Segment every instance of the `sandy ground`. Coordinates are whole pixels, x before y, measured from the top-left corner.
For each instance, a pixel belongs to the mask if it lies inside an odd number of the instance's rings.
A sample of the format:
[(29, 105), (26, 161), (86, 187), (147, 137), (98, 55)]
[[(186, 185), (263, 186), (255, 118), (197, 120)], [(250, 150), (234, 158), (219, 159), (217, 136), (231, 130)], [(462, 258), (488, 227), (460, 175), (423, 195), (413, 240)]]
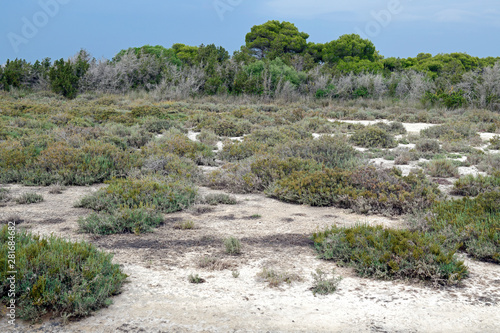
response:
[[(32, 325), (18, 321), (16, 330), (9, 329), (3, 317), (0, 323), (0, 332), (499, 332), (500, 266), (466, 260), (472, 275), (461, 287), (438, 289), (405, 281), (390, 282), (359, 278), (348, 268), (337, 268), (333, 262), (316, 259), (309, 237), (313, 231), (333, 225), (376, 224), (394, 227), (403, 227), (403, 220), (378, 216), (360, 216), (337, 208), (317, 208), (283, 203), (260, 195), (237, 195), (238, 202), (235, 206), (223, 205), (210, 208), (196, 206), (189, 211), (167, 215), (165, 224), (151, 234), (135, 235), (118, 235), (95, 238), (77, 232), (77, 217), (89, 214), (86, 209), (72, 208), (75, 201), (99, 187), (70, 187), (62, 194), (49, 194), (47, 188), (30, 188), (16, 185), (10, 187), (14, 197), (29, 190), (44, 194), (45, 201), (39, 204), (27, 205), (8, 204), (0, 209), (0, 220), (16, 214), (24, 222), (19, 226), (43, 235), (55, 234), (72, 240), (83, 239), (90, 241), (100, 248), (115, 254), (115, 260), (129, 276), (121, 294), (114, 298), (111, 306), (96, 313), (91, 317), (64, 325), (59, 320), (48, 320), (44, 324)], [(336, 274), (344, 277), (334, 295), (315, 297), (309, 289), (313, 284), (311, 273), (318, 268), (328, 272), (336, 267)], [(303, 280), (274, 289), (256, 276), (265, 267), (299, 275)], [(240, 238), (244, 251), (239, 257), (224, 254), (223, 239), (229, 236)], [(218, 257), (222, 271), (198, 267), (199, 259), (206, 255)], [(178, 230), (174, 225), (184, 220), (193, 220), (196, 226), (194, 230)], [(187, 278), (189, 274), (198, 274), (207, 281), (202, 284), (190, 284)], [(200, 191), (203, 195), (212, 191), (201, 187)], [(233, 278), (232, 271), (239, 271), (239, 277)]]
[[(348, 268), (339, 268), (333, 262), (317, 259), (309, 237), (315, 230), (323, 230), (332, 225), (353, 225), (360, 223), (398, 228), (405, 226), (402, 219), (375, 215), (369, 216), (357, 215), (338, 208), (317, 208), (283, 203), (260, 195), (237, 195), (237, 205), (196, 206), (187, 211), (166, 215), (164, 224), (153, 233), (140, 235), (117, 235), (102, 237), (92, 237), (78, 232), (77, 218), (88, 215), (89, 210), (72, 207), (76, 201), (103, 186), (69, 187), (61, 194), (49, 194), (47, 188), (28, 187), (10, 185), (11, 193), (15, 197), (25, 192), (36, 192), (44, 195), (45, 202), (31, 205), (18, 205), (12, 202), (0, 209), (0, 221), (15, 215), (23, 222), (18, 226), (42, 235), (52, 234), (72, 240), (86, 240), (115, 255), (114, 259), (129, 276), (121, 294), (113, 298), (113, 304), (88, 318), (63, 324), (58, 318), (32, 325), (18, 320), (16, 328), (8, 327), (4, 315), (0, 321), (0, 332), (259, 332), (500, 332), (500, 266), (464, 259), (470, 270), (470, 277), (459, 287), (436, 288), (409, 281), (384, 281), (359, 278)], [(314, 282), (311, 274), (318, 268), (343, 277), (337, 292), (328, 296), (314, 296), (310, 289)], [(257, 276), (265, 268), (296, 274), (301, 280), (274, 289)], [(231, 236), (240, 239), (244, 252), (239, 256), (230, 256), (224, 253), (223, 240)], [(206, 256), (218, 258), (216, 266), (201, 268), (198, 262)], [(432, 124), (403, 124), (409, 132), (419, 132)], [(178, 222), (192, 220), (196, 227), (192, 230), (176, 229)], [(207, 282), (200, 284), (188, 283), (189, 274), (198, 274)], [(372, 163), (391, 168), (393, 162), (375, 158)], [(454, 179), (445, 180), (440, 188), (447, 190)], [(418, 166), (400, 166), (405, 173)], [(215, 192), (205, 188), (199, 188), (202, 195)], [(189, 132), (189, 138), (195, 141), (199, 133)], [(473, 171), (464, 169), (461, 174)], [(206, 172), (215, 167), (205, 167)], [(216, 148), (223, 148), (220, 141)]]

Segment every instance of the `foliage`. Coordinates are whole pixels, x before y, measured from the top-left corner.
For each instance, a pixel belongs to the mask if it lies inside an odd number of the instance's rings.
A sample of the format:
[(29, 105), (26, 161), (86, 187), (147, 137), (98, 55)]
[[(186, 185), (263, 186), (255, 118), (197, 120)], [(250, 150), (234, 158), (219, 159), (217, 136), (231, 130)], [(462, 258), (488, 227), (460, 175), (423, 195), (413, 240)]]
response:
[(224, 240), (224, 242), (225, 252), (230, 255), (237, 255), (241, 254), (241, 243), (239, 239), (233, 237), (229, 237)]
[(457, 166), (451, 160), (443, 159), (434, 160), (427, 163), (425, 167), (426, 171), (430, 176), (435, 177), (441, 177), (445, 178), (454, 177), (458, 177), (459, 175)]
[(28, 192), (21, 195), (21, 196), (15, 199), (16, 203), (21, 204), (31, 204), (38, 203), (44, 201), (44, 197), (41, 195), (36, 193)]
[(457, 195), (468, 196), (476, 196), (482, 193), (500, 191), (500, 172), (496, 172), (493, 176), (487, 176), (477, 175), (479, 176), (468, 175), (461, 177), (454, 183), (453, 194)]
[(16, 313), (20, 318), (34, 321), (40, 319), (47, 314), (62, 316), (66, 318), (78, 318), (88, 316), (94, 311), (107, 306), (111, 303), (109, 297), (118, 294), (124, 281), (127, 276), (121, 272), (119, 265), (112, 263), (112, 256), (97, 250), (93, 245), (82, 242), (78, 243), (72, 243), (53, 236), (42, 238), (25, 232), (14, 233), (7, 225), (0, 230), (0, 275), (1, 279), (0, 286), (2, 303), (6, 304), (9, 300), (8, 295), (10, 287), (7, 271), (7, 266), (8, 253), (14, 246), (10, 236), (15, 235), (16, 263), (16, 306), (18, 310)]
[(269, 287), (280, 287), (284, 283), (291, 284), (295, 281), (302, 281), (302, 279), (299, 275), (292, 273), (284, 271), (279, 271), (272, 268), (264, 267), (262, 271), (256, 275), (268, 283)]
[(314, 280), (314, 284), (311, 289), (315, 297), (316, 294), (323, 295), (328, 295), (334, 293), (337, 289), (338, 286), (342, 279), (340, 276), (334, 277), (335, 271), (332, 272), (333, 277), (328, 278), (327, 274), (320, 269), (316, 269), (316, 273), (311, 273)]
[(386, 229), (380, 226), (359, 225), (353, 228), (333, 227), (323, 232), (317, 232), (313, 236), (315, 246), (321, 258), (333, 260), (341, 264), (354, 267), (357, 274), (381, 279), (416, 279), (442, 285), (454, 284), (468, 276), (467, 268), (462, 261), (458, 261), (455, 257), (455, 250), (446, 248), (440, 244), (444, 241), (444, 236), (436, 237), (417, 231)]
[(222, 194), (210, 194), (206, 195), (203, 199), (203, 203), (211, 205), (225, 204), (226, 205), (235, 205), (237, 202), (236, 198), (233, 196), (221, 193)]
[(369, 126), (357, 131), (351, 136), (350, 141), (359, 146), (369, 148), (393, 148), (397, 146), (397, 143), (392, 135), (388, 133), (384, 130), (376, 126)]
[(153, 228), (158, 226), (164, 221), (162, 214), (155, 212), (151, 209), (141, 208), (133, 209), (124, 207), (126, 208), (121, 208), (111, 213), (92, 213), (88, 216), (84, 218), (80, 218), (78, 222), (81, 231), (87, 233), (102, 235), (118, 234), (123, 233), (130, 233), (139, 234), (149, 232), (151, 232)]
[(267, 194), (284, 201), (315, 206), (334, 206), (342, 208), (350, 208), (357, 212), (362, 213), (378, 212), (391, 215), (410, 213), (431, 206), (439, 197), (440, 193), (436, 186), (430, 183), (422, 173), (411, 173), (407, 176), (401, 176), (400, 171), (396, 169), (388, 170), (378, 170), (372, 167), (362, 167), (352, 171), (333, 169), (325, 169), (321, 171), (311, 172), (302, 171), (294, 172), (289, 176), (277, 181), (268, 189)]
[(427, 219), (426, 227), (429, 231), (443, 235), (443, 243), (449, 247), (453, 247), (458, 246), (459, 248), (478, 260), (500, 263), (500, 192), (496, 191), (479, 194), (476, 199), (464, 198), (460, 200), (444, 201), (437, 204), (433, 207), (431, 214)]

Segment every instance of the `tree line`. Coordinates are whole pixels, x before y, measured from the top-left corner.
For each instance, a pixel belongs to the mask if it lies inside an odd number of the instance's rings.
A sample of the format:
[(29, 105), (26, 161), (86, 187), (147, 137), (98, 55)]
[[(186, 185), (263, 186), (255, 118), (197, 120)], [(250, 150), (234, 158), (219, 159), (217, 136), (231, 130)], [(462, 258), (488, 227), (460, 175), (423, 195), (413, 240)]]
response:
[(0, 69), (0, 89), (8, 91), (12, 89), (51, 90), (68, 98), (75, 98), (79, 93), (97, 91), (108, 93), (124, 93), (137, 89), (151, 91), (164, 99), (181, 99), (201, 95), (236, 95), (247, 94), (275, 98), (295, 99), (300, 97), (349, 99), (356, 98), (390, 98), (419, 100), (431, 104), (439, 103), (451, 108), (469, 105), (497, 109), (500, 104), (500, 57), (477, 58), (464, 53), (439, 54), (435, 55), (421, 53), (412, 58), (382, 57), (372, 42), (355, 34), (344, 35), (335, 40), (325, 43), (308, 42), (309, 35), (288, 22), (269, 21), (264, 24), (253, 26), (245, 39), (245, 45), (231, 55), (223, 47), (212, 44), (208, 45), (192, 46), (177, 43), (168, 48), (161, 46), (146, 46), (122, 50), (111, 59), (96, 59), (83, 49), (68, 60), (61, 59), (53, 62), (48, 58), (31, 63), (22, 59), (8, 60)]

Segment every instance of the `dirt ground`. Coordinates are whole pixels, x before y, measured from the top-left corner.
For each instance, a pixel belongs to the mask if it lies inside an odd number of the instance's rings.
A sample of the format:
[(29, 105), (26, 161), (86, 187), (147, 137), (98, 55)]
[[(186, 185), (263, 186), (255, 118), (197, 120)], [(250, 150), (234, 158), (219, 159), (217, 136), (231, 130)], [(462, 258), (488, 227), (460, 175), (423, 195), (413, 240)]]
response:
[[(187, 211), (166, 215), (166, 223), (150, 234), (95, 237), (78, 233), (77, 219), (88, 214), (88, 210), (73, 207), (75, 201), (100, 187), (69, 187), (61, 194), (49, 194), (48, 189), (10, 185), (13, 197), (28, 191), (44, 194), (45, 202), (29, 205), (19, 205), (12, 202), (0, 209), (0, 220), (16, 215), (23, 222), (18, 226), (43, 235), (53, 234), (72, 240), (87, 240), (104, 250), (115, 254), (114, 259), (129, 276), (121, 294), (113, 298), (113, 304), (88, 318), (64, 325), (60, 320), (49, 320), (41, 324), (31, 325), (18, 320), (16, 329), (8, 328), (4, 314), (0, 322), (0, 332), (252, 332), (500, 332), (500, 266), (465, 259), (471, 274), (461, 287), (435, 288), (406, 281), (381, 281), (356, 277), (351, 269), (337, 267), (333, 262), (317, 259), (309, 237), (314, 231), (333, 225), (376, 224), (400, 228), (405, 221), (376, 215), (360, 216), (338, 208), (317, 208), (283, 203), (260, 195), (236, 195), (237, 205), (196, 206)], [(314, 296), (310, 289), (313, 284), (312, 274), (317, 268), (343, 276), (336, 293), (328, 296)], [(299, 275), (302, 280), (274, 289), (256, 276), (265, 267)], [(230, 236), (240, 239), (243, 247), (241, 256), (229, 256), (224, 253), (223, 239)], [(207, 255), (218, 257), (218, 270), (198, 267), (199, 259)], [(175, 228), (178, 223), (186, 220), (194, 221), (196, 229), (182, 230)], [(193, 284), (188, 281), (189, 274), (197, 274), (207, 281), (201, 284)], [(214, 192), (201, 187), (200, 194)], [(233, 277), (233, 271), (238, 271), (239, 277)]]

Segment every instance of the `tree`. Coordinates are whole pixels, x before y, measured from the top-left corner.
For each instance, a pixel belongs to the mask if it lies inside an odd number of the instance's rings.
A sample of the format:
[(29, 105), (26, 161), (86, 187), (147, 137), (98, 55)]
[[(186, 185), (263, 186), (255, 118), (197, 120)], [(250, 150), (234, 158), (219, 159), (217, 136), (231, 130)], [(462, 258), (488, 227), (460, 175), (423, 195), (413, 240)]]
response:
[(247, 48), (259, 59), (268, 58), (272, 60), (278, 57), (281, 57), (286, 54), (294, 54), (303, 52), (307, 46), (307, 40), (309, 37), (308, 33), (300, 32), (294, 24), (287, 22), (281, 22), (274, 20), (260, 25), (256, 25), (251, 28), (251, 32), (247, 34), (245, 39)]
[(78, 85), (79, 77), (76, 75), (74, 66), (69, 59), (66, 63), (63, 58), (55, 61), (49, 72), (50, 83), (53, 91), (56, 93), (62, 94), (63, 96), (71, 99), (77, 96), (78, 89)]
[(362, 39), (358, 34), (352, 34), (348, 35), (343, 35), (338, 39), (325, 44), (323, 50), (323, 62), (335, 63), (340, 60), (349, 61), (349, 58), (357, 58), (360, 60), (364, 60), (375, 61), (379, 59), (378, 53), (373, 43), (367, 39)]

